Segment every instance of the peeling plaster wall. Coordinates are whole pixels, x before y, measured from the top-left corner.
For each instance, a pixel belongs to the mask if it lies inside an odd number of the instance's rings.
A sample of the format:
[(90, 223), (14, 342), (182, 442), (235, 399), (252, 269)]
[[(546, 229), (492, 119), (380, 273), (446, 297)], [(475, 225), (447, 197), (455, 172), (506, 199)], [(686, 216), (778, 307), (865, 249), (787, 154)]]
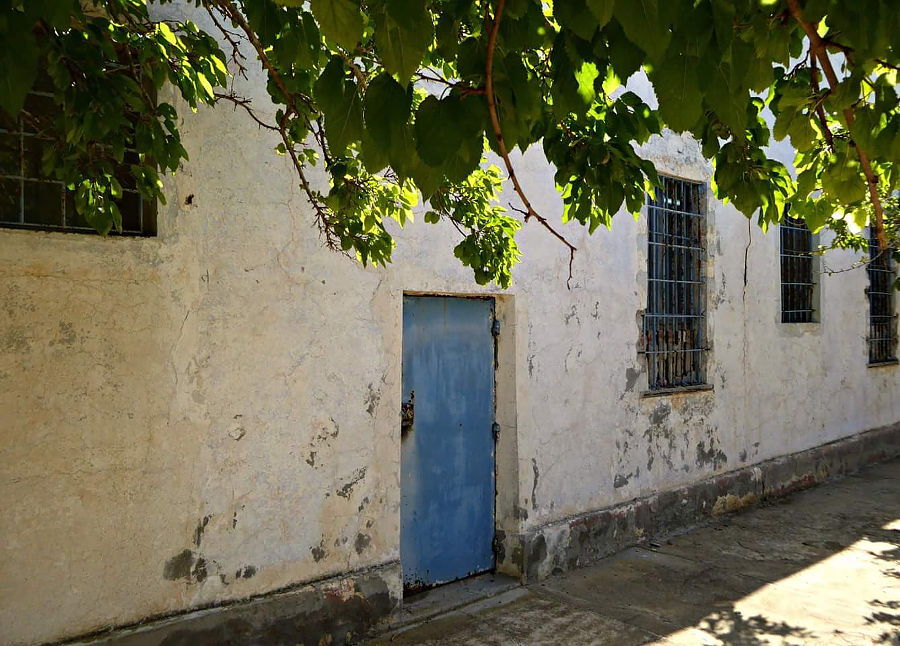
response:
[[(0, 643), (32, 644), (248, 596), (399, 559), (399, 426), (402, 293), (408, 291), (469, 294), (501, 292), (477, 286), (452, 254), (453, 229), (416, 223), (399, 233), (395, 261), (387, 270), (366, 269), (322, 249), (307, 207), (285, 161), (272, 153), (275, 140), (226, 107), (185, 116), (183, 135), (192, 160), (167, 186), (168, 206), (161, 207), (158, 237), (142, 239), (0, 230), (0, 514)], [(577, 225), (562, 229), (578, 248), (571, 291), (566, 289), (567, 251), (533, 222), (519, 236), (525, 259), (503, 299), (505, 343), (498, 374), (503, 428), (498, 458), (498, 527), (518, 532), (900, 420), (897, 368), (866, 368), (866, 273), (857, 271), (821, 278), (821, 324), (781, 325), (777, 230), (765, 235), (732, 208), (709, 200), (708, 289), (712, 349), (707, 371), (713, 391), (647, 398), (645, 367), (636, 347), (646, 295), (646, 222), (620, 213), (611, 229), (590, 237)], [(711, 171), (693, 142), (668, 133), (642, 149), (664, 172), (707, 182)], [(557, 222), (562, 208), (550, 170), (537, 150), (515, 160), (536, 209)], [(266, 104), (258, 75), (247, 90), (256, 105)], [(828, 255), (829, 267), (848, 266), (853, 256)]]

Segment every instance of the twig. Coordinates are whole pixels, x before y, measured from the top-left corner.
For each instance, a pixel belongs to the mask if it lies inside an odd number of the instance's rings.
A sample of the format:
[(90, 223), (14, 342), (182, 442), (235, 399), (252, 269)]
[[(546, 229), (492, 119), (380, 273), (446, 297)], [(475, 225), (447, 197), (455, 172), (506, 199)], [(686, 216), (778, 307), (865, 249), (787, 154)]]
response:
[(226, 94), (217, 92), (213, 94), (217, 99), (226, 100), (234, 104), (236, 109), (238, 106), (244, 108), (248, 114), (260, 127), (277, 132), (279, 128), (263, 121), (254, 113), (250, 106), (251, 100), (246, 98), (241, 97), (234, 94)]
[[(826, 44), (818, 34), (816, 26), (803, 20), (802, 13), (798, 0), (788, 0), (788, 5), (792, 15), (805, 32), (810, 42), (810, 49), (818, 58), (823, 72), (832, 90), (839, 85), (839, 81), (828, 56)], [(856, 141), (850, 141), (855, 149), (867, 181), (868, 190), (875, 214), (875, 233), (880, 249), (887, 250), (887, 242), (884, 227), (884, 218), (883, 207), (877, 191), (878, 179), (874, 173), (868, 156)], [(854, 117), (853, 108), (845, 108), (843, 113), (848, 129), (852, 128)]]
[(367, 83), (365, 74), (362, 71), (353, 61), (350, 57), (339, 48), (337, 50), (339, 55), (346, 65), (348, 65), (353, 73), (357, 80), (360, 92), (364, 92)]
[(548, 221), (535, 210), (526, 196), (520, 184), (510, 159), (503, 138), (496, 107), (493, 83), (493, 59), (497, 36), (504, 7), (505, 0), (498, 0), (494, 18), (491, 23), (487, 7), (485, 9), (485, 22), (491, 24), (487, 46), (485, 81), (485, 90), (491, 124), (498, 143), (498, 149), (506, 167), (510, 179), (526, 210), (513, 209), (525, 215), (524, 219), (526, 223), (532, 216), (536, 219), (569, 249), (569, 274), (566, 282), (567, 288), (571, 289), (572, 269), (576, 247), (550, 225)]
[[(420, 80), (428, 82), (440, 83), (451, 89), (455, 89), (459, 90), (462, 97), (473, 95), (483, 95), (487, 93), (485, 87), (472, 87), (465, 84), (451, 81), (435, 73), (434, 76), (427, 75), (419, 71), (414, 75)], [(429, 71), (432, 71), (429, 67)]]
[(247, 79), (247, 69), (241, 61), (246, 57), (240, 52), (240, 47), (237, 41), (238, 33), (227, 29), (224, 25), (222, 25), (214, 13), (207, 6), (207, 12), (214, 24), (232, 48), (232, 53), (231, 57), (233, 62), (237, 67), (239, 73), (243, 78)]

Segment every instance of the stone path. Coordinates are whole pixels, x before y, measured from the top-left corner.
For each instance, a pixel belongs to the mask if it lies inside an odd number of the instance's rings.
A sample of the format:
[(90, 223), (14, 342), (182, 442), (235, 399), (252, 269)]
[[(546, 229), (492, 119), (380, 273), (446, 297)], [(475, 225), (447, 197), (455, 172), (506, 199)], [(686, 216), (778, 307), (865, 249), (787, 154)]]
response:
[(531, 645), (544, 644), (629, 646), (638, 644), (683, 645), (718, 644), (884, 644), (900, 646), (900, 459), (795, 495), (783, 501), (717, 520), (713, 524), (654, 545), (630, 549), (591, 567), (558, 576), (541, 583), (509, 590), (414, 626), (403, 628), (368, 642), (383, 645)]

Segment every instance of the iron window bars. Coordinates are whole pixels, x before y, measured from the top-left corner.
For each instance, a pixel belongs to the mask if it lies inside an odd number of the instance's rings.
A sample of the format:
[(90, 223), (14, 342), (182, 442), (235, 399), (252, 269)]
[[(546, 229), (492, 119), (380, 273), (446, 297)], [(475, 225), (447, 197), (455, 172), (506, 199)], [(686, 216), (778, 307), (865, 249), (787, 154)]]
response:
[(894, 301), (893, 284), (896, 277), (891, 257), (893, 249), (880, 250), (874, 231), (870, 227), (869, 238), (869, 250), (870, 260), (867, 266), (869, 285), (867, 292), (869, 303), (869, 330), (868, 343), (870, 364), (892, 363), (897, 361), (897, 316), (894, 309)]
[(781, 302), (783, 323), (809, 323), (814, 321), (815, 314), (814, 303), (814, 266), (812, 254), (812, 234), (803, 220), (786, 215), (780, 227)]
[(705, 232), (705, 185), (668, 177), (661, 177), (662, 186), (648, 196), (648, 303), (643, 319), (643, 343), (648, 365), (648, 382), (651, 390), (696, 386), (704, 383), (705, 338), (706, 288), (704, 276)]
[[(38, 88), (27, 95), (24, 110), (32, 117), (27, 122), (20, 116), (14, 124), (0, 123), (0, 226), (5, 227), (92, 233), (96, 232), (75, 209), (74, 192), (67, 189), (63, 183), (47, 176), (42, 171), (42, 153), (49, 140), (41, 135), (42, 130), (50, 124), (57, 109), (51, 93), (40, 90), (40, 80)], [(137, 154), (132, 150), (127, 150), (123, 162), (115, 172), (123, 190), (122, 195), (117, 201), (122, 217), (123, 233), (129, 235), (154, 235), (156, 226), (156, 203), (142, 200), (128, 169), (129, 165), (137, 163)]]

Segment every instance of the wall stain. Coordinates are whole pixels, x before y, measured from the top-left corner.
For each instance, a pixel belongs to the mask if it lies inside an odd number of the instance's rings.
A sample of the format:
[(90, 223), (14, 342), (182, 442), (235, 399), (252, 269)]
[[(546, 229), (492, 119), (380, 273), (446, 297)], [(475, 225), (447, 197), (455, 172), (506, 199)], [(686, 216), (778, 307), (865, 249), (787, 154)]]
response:
[[(675, 436), (668, 424), (671, 413), (671, 406), (667, 403), (662, 403), (657, 405), (649, 415), (650, 426), (643, 433), (647, 447), (647, 471), (651, 472), (656, 456), (653, 450), (657, 450), (669, 469), (675, 470), (671, 455), (675, 452)], [(660, 445), (664, 439), (666, 450)]]
[(366, 409), (367, 413), (372, 417), (374, 417), (376, 408), (380, 400), (380, 390), (375, 389), (370, 381), (368, 385), (368, 392), (365, 399)]
[(617, 474), (614, 479), (614, 488), (620, 488), (626, 486), (633, 475), (632, 473), (626, 474), (628, 475)]
[(539, 471), (537, 463), (535, 458), (532, 458), (533, 473), (534, 479), (533, 478), (532, 499), (532, 509), (537, 509), (536, 490), (538, 485), (539, 475)]
[(349, 499), (355, 486), (365, 477), (367, 471), (367, 467), (361, 467), (355, 471), (348, 482), (347, 482), (336, 491), (337, 495), (347, 499)]
[(245, 565), (237, 570), (235, 574), (235, 579), (248, 579), (254, 576), (257, 572), (257, 568), (252, 565)]
[(641, 373), (639, 370), (632, 368), (627, 368), (626, 373), (625, 392), (629, 392), (633, 391), (635, 385)]
[(194, 563), (195, 555), (191, 550), (186, 549), (167, 560), (164, 566), (163, 575), (166, 580), (174, 580), (186, 578), (190, 578), (192, 568)]
[(163, 577), (168, 580), (179, 580), (183, 579), (192, 582), (201, 583), (208, 577), (208, 563), (206, 559), (196, 552), (186, 549), (167, 560), (163, 569)]
[(568, 313), (564, 314), (564, 323), (568, 326), (570, 322), (574, 317), (576, 324), (580, 326), (580, 320), (577, 314), (577, 309), (575, 305), (572, 305)]
[(370, 544), (371, 542), (371, 538), (368, 534), (358, 533), (354, 545), (357, 554), (361, 555)]
[(672, 410), (668, 404), (658, 404), (651, 413), (649, 419), (651, 424), (658, 427), (664, 425), (667, 421)]
[(727, 463), (727, 455), (715, 446), (712, 439), (710, 439), (710, 446), (707, 450), (705, 446), (705, 441), (700, 441), (696, 448), (697, 452), (696, 463), (698, 467), (702, 468), (705, 466), (712, 466), (716, 471)]
[(315, 561), (318, 562), (324, 559), (327, 555), (327, 551), (325, 548), (325, 539), (323, 538), (319, 545), (310, 548), (311, 553)]
[(193, 538), (193, 542), (195, 547), (199, 548), (201, 544), (203, 534), (207, 525), (212, 517), (212, 515), (207, 515), (198, 521), (197, 526), (194, 531)]

